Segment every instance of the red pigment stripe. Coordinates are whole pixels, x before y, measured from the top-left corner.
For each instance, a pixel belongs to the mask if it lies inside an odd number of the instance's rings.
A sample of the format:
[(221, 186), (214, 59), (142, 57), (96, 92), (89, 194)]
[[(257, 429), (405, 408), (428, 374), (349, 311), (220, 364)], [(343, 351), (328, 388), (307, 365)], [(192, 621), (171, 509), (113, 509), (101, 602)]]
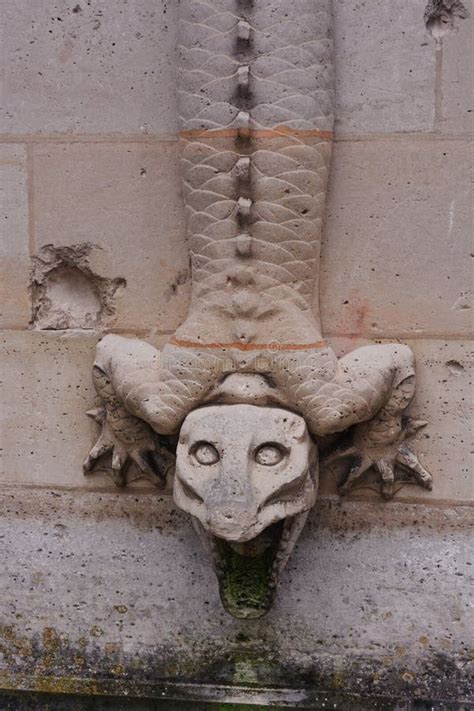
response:
[(242, 136), (260, 138), (270, 138), (282, 136), (307, 137), (316, 137), (325, 140), (331, 140), (334, 136), (334, 132), (317, 129), (311, 129), (301, 130), (293, 129), (284, 125), (281, 125), (271, 129), (255, 129), (243, 127), (239, 128), (207, 129), (195, 129), (177, 132), (179, 137), (188, 139), (199, 138), (208, 138), (231, 137)]
[(201, 349), (235, 349), (243, 351), (254, 351), (259, 350), (282, 351), (307, 350), (323, 348), (327, 346), (326, 341), (322, 340), (317, 342), (305, 344), (258, 343), (243, 343), (239, 342), (227, 343), (203, 343), (179, 339), (175, 337), (171, 337), (169, 343), (178, 347)]

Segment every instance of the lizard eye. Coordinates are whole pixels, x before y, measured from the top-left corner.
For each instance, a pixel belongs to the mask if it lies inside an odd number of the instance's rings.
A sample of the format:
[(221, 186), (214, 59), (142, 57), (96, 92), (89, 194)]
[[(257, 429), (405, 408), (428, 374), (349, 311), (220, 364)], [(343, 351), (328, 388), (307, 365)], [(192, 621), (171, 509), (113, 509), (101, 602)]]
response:
[(287, 451), (280, 445), (273, 443), (264, 443), (256, 451), (254, 457), (256, 462), (261, 465), (268, 466), (275, 466), (281, 462), (287, 454)]
[(214, 464), (219, 461), (219, 454), (216, 448), (211, 444), (202, 440), (201, 442), (196, 443), (192, 449), (192, 454), (196, 461), (200, 464), (209, 466)]

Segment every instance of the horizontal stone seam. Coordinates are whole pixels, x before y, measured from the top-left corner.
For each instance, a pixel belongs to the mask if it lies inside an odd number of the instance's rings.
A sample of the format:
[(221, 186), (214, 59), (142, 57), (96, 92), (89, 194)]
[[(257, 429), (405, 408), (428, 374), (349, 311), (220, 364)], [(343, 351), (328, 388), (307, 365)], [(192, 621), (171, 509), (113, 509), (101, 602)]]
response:
[[(0, 144), (53, 143), (159, 143), (176, 143), (180, 140), (178, 134), (154, 135), (125, 134), (121, 135), (93, 134), (70, 135), (60, 134), (0, 134)], [(338, 142), (362, 142), (390, 140), (439, 141), (469, 141), (473, 139), (474, 133), (470, 132), (455, 134), (435, 132), (417, 133), (404, 132), (370, 133), (361, 134), (355, 133), (339, 133), (335, 131), (333, 141)]]
[(99, 134), (66, 135), (64, 134), (0, 134), (0, 144), (3, 143), (9, 144), (13, 143), (18, 144), (32, 143), (36, 144), (49, 143), (142, 143), (176, 143), (179, 141), (177, 134), (161, 135), (119, 134), (115, 135)]
[[(142, 495), (148, 497), (152, 494), (159, 498), (166, 498), (171, 499), (173, 495), (171, 489), (161, 490), (154, 486), (135, 488), (128, 488), (120, 491), (114, 486), (100, 486), (94, 487), (39, 484), (25, 483), (5, 480), (2, 485), (2, 490), (0, 494), (0, 501), (12, 494), (17, 494), (20, 489), (41, 492), (49, 492), (53, 495), (58, 495), (72, 493), (85, 494), (96, 494), (113, 495), (117, 497), (138, 497)], [(323, 503), (346, 504), (363, 504), (376, 505), (381, 508), (399, 504), (413, 506), (421, 505), (438, 509), (445, 509), (454, 510), (458, 508), (474, 508), (474, 500), (466, 499), (455, 500), (451, 499), (431, 499), (423, 496), (418, 498), (398, 496), (388, 504), (377, 496), (369, 497), (353, 493), (349, 496), (341, 497), (334, 495), (322, 495), (318, 497), (318, 502)], [(0, 518), (5, 518), (5, 515), (0, 514)]]
[[(172, 337), (176, 330), (158, 330), (151, 326), (140, 329), (113, 326), (109, 328), (99, 329), (37, 329), (29, 327), (24, 324), (2, 326), (0, 321), (0, 333), (8, 334), (9, 331), (17, 333), (23, 331), (29, 333), (41, 334), (45, 336), (54, 335), (63, 335), (95, 337), (99, 338), (109, 333), (142, 337), (151, 339), (161, 337)], [(359, 339), (373, 342), (394, 341), (420, 341), (447, 342), (470, 341), (474, 336), (473, 332), (445, 333), (433, 333), (429, 331), (416, 334), (408, 332), (386, 332), (382, 334), (346, 332), (328, 332), (323, 329), (326, 339)], [(266, 347), (262, 344), (261, 349)]]
[(372, 342), (391, 341), (432, 341), (437, 342), (442, 341), (446, 342), (469, 341), (473, 338), (474, 334), (470, 331), (466, 332), (450, 333), (440, 333), (427, 331), (422, 333), (402, 332), (385, 332), (382, 334), (351, 332), (328, 332), (323, 329), (326, 339), (346, 338), (355, 339), (364, 339)]
[(158, 330), (151, 326), (141, 329), (137, 329), (111, 326), (110, 328), (98, 329), (43, 329), (33, 328), (22, 323), (3, 326), (0, 321), (0, 333), (8, 334), (8, 332), (19, 332), (23, 331), (28, 333), (41, 334), (45, 336), (57, 334), (64, 336), (70, 335), (75, 336), (83, 335), (89, 337), (95, 337), (100, 338), (109, 333), (145, 337), (152, 339), (156, 337), (169, 337), (173, 335), (176, 330)]
[(232, 128), (210, 129), (199, 129), (183, 130), (178, 133), (178, 137), (187, 140), (201, 140), (225, 138), (229, 137), (232, 138), (244, 137), (261, 139), (262, 138), (281, 138), (285, 137), (304, 138), (319, 138), (322, 140), (332, 140), (335, 134), (331, 131), (326, 131), (318, 129), (293, 129), (284, 125), (279, 125), (272, 128)]
[(444, 134), (440, 132), (428, 132), (424, 133), (410, 132), (395, 132), (379, 133), (377, 132), (364, 134), (352, 133), (343, 134), (336, 131), (334, 135), (334, 142), (351, 142), (388, 141), (393, 140), (397, 141), (410, 140), (423, 142), (424, 141), (471, 141), (474, 137), (474, 132), (468, 132), (452, 134), (448, 133)]

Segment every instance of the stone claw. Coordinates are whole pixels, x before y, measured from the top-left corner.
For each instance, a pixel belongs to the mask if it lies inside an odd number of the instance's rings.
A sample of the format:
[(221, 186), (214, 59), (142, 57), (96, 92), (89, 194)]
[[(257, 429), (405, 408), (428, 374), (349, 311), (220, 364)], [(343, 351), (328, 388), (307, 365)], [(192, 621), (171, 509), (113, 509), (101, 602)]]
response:
[(99, 408), (86, 413), (102, 426), (102, 431), (97, 441), (90, 451), (83, 464), (83, 470), (85, 474), (91, 473), (100, 458), (107, 454), (112, 454), (111, 473), (114, 483), (119, 487), (124, 487), (127, 482), (126, 472), (131, 462), (134, 462), (143, 476), (153, 482), (154, 485), (163, 488), (166, 483), (167, 474), (173, 466), (174, 458), (165, 448), (161, 446), (155, 434), (147, 429), (145, 423), (141, 423), (144, 431), (140, 437), (134, 438), (132, 442), (125, 441), (116, 434), (108, 422), (104, 408)]
[(380, 493), (384, 498), (389, 499), (395, 495), (395, 485), (397, 481), (396, 472), (397, 467), (402, 468), (420, 485), (427, 489), (432, 490), (432, 476), (422, 465), (417, 456), (406, 444), (406, 439), (410, 438), (421, 428), (426, 426), (427, 422), (404, 417), (400, 426), (387, 428), (385, 439), (381, 434), (380, 428), (375, 428), (370, 422), (359, 425), (355, 428), (353, 442), (347, 446), (336, 449), (324, 459), (324, 464), (330, 464), (336, 461), (346, 459), (351, 460), (348, 474), (345, 481), (338, 489), (341, 494), (347, 493), (369, 468), (373, 468), (377, 472), (380, 483)]
[(102, 424), (105, 419), (106, 415), (106, 412), (104, 407), (99, 407), (86, 411), (86, 415), (90, 417), (95, 421), (100, 424)]

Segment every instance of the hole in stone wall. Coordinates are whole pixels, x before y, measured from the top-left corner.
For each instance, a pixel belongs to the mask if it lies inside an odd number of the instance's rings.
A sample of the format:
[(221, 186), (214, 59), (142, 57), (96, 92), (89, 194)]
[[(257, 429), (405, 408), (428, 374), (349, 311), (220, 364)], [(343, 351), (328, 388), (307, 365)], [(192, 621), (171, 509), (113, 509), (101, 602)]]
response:
[(93, 328), (99, 322), (102, 308), (99, 295), (88, 277), (79, 269), (72, 267), (58, 267), (50, 272), (45, 283), (45, 292), (42, 305), (38, 315), (38, 321), (47, 320), (47, 328), (65, 329), (70, 328)]
[(32, 302), (32, 315), (31, 324), (38, 329), (91, 329), (97, 327), (105, 316), (111, 316), (115, 311), (114, 298), (118, 289), (127, 286), (124, 278), (109, 279), (93, 273), (87, 258), (94, 246), (87, 243), (67, 247), (44, 246), (32, 260), (30, 291)]
[(469, 14), (463, 3), (458, 0), (429, 0), (425, 9), (424, 18), (427, 29), (433, 38), (438, 41), (450, 31), (454, 29), (456, 20), (466, 18)]
[(458, 375), (464, 372), (464, 367), (459, 361), (455, 360), (450, 360), (446, 362), (446, 366), (447, 366), (451, 374)]

